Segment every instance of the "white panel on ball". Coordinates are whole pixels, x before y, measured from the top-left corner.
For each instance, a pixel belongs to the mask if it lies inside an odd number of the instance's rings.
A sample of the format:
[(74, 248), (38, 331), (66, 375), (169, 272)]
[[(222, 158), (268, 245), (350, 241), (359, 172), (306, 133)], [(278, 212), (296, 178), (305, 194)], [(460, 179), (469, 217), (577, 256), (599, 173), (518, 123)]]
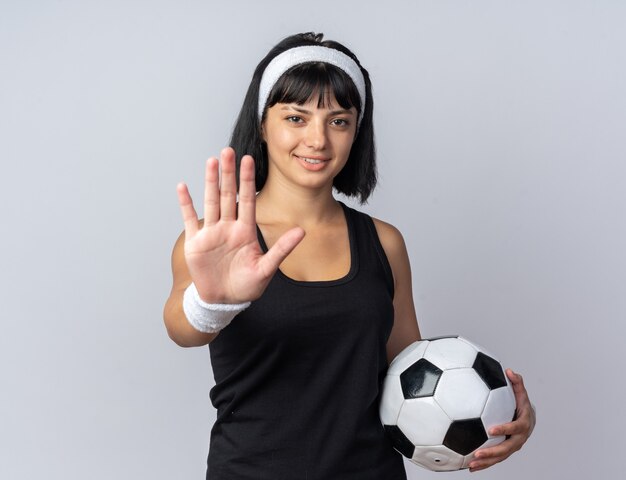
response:
[(397, 425), (404, 433), (407, 438), (415, 445), (438, 445), (442, 443), (451, 421), (449, 417), (444, 413), (439, 405), (434, 401), (433, 397), (422, 397), (424, 398), (409, 399), (404, 401), (398, 419)]
[(442, 370), (463, 367), (472, 367), (477, 355), (477, 350), (470, 344), (463, 342), (459, 342), (457, 338), (443, 338), (435, 341), (431, 341), (423, 357)]
[(510, 422), (513, 418), (515, 412), (516, 404), (513, 392), (508, 386), (502, 387), (491, 391), (487, 400), (483, 415), (481, 417), (486, 430), (487, 431), (494, 426)]
[(458, 420), (481, 417), (489, 393), (489, 389), (478, 375), (475, 370), (468, 368), (463, 368), (444, 371), (439, 381), (434, 397), (441, 407), (452, 420)]
[(383, 397), (384, 397), (380, 403), (380, 417), (383, 424), (388, 425), (397, 425), (397, 420), (404, 398), (399, 377), (395, 375), (387, 375), (384, 381), (383, 388)]
[(449, 471), (461, 469), (464, 461), (464, 457), (456, 453), (441, 444), (440, 446), (425, 446), (427, 447), (416, 446), (412, 461), (419, 465), (434, 471)]

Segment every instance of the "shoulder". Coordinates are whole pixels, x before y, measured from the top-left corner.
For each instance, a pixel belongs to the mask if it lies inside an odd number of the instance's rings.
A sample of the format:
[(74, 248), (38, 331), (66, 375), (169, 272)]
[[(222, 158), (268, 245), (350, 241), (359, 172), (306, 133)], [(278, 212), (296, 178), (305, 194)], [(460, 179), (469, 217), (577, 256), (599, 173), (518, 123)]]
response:
[(356, 209), (349, 207), (347, 208), (353, 212), (353, 215), (360, 217), (367, 223), (371, 225), (373, 223), (377, 235), (381, 245), (391, 264), (394, 258), (399, 256), (402, 257), (406, 252), (406, 246), (401, 232), (393, 225), (377, 218), (373, 217), (366, 213)]
[(396, 256), (406, 252), (406, 246), (402, 234), (395, 226), (376, 218), (372, 217), (373, 222), (380, 240), (382, 246), (388, 256)]
[(390, 265), (393, 275), (395, 284), (397, 289), (399, 281), (404, 282), (407, 276), (410, 276), (410, 270), (408, 253), (404, 239), (400, 231), (395, 226), (376, 218), (372, 218), (373, 222), (381, 244)]

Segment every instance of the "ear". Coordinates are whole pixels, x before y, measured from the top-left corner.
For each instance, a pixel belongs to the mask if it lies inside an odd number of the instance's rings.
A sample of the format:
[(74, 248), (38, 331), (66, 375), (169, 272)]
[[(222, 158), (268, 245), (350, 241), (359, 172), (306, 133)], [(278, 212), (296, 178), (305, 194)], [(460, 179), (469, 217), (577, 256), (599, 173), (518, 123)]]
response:
[(264, 143), (268, 143), (266, 142), (265, 125), (265, 121), (263, 121), (260, 126), (261, 138)]

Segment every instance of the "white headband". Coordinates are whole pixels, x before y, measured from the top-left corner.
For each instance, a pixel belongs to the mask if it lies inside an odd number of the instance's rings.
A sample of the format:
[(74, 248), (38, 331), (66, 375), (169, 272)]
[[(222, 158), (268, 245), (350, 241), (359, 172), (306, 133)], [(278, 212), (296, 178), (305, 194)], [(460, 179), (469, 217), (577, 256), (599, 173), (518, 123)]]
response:
[(365, 81), (360, 68), (354, 60), (339, 50), (321, 46), (303, 46), (290, 49), (276, 56), (268, 65), (264, 71), (260, 84), (258, 103), (258, 116), (260, 122), (271, 90), (282, 75), (293, 66), (310, 62), (320, 62), (330, 64), (341, 69), (351, 78), (359, 93), (361, 104), (361, 109), (358, 120), (358, 125), (360, 125), (365, 110), (366, 98), (366, 90)]

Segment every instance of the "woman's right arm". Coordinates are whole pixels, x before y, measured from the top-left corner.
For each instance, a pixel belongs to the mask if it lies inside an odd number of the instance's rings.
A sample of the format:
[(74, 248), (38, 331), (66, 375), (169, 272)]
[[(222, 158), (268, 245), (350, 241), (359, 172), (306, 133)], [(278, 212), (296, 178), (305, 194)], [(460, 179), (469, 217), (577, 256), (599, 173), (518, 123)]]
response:
[[(185, 228), (175, 245), (172, 256), (173, 287), (164, 309), (164, 319), (169, 336), (180, 346), (198, 346), (207, 344), (216, 337), (218, 333), (207, 333), (196, 330), (188, 321), (182, 308), (185, 289), (193, 282), (201, 301), (211, 304), (240, 304), (258, 299), (264, 291), (280, 264), (304, 237), (304, 231), (297, 227), (283, 234), (267, 253), (263, 252), (258, 242), (256, 228), (256, 196), (254, 160), (249, 156), (244, 156), (241, 161), (239, 195), (237, 195), (235, 153), (231, 147), (221, 151), (220, 161), (213, 157), (207, 160), (205, 174), (204, 221), (199, 220), (187, 187), (183, 182), (177, 186), (178, 197)], [(219, 170), (220, 164), (222, 173), (220, 182)]]

